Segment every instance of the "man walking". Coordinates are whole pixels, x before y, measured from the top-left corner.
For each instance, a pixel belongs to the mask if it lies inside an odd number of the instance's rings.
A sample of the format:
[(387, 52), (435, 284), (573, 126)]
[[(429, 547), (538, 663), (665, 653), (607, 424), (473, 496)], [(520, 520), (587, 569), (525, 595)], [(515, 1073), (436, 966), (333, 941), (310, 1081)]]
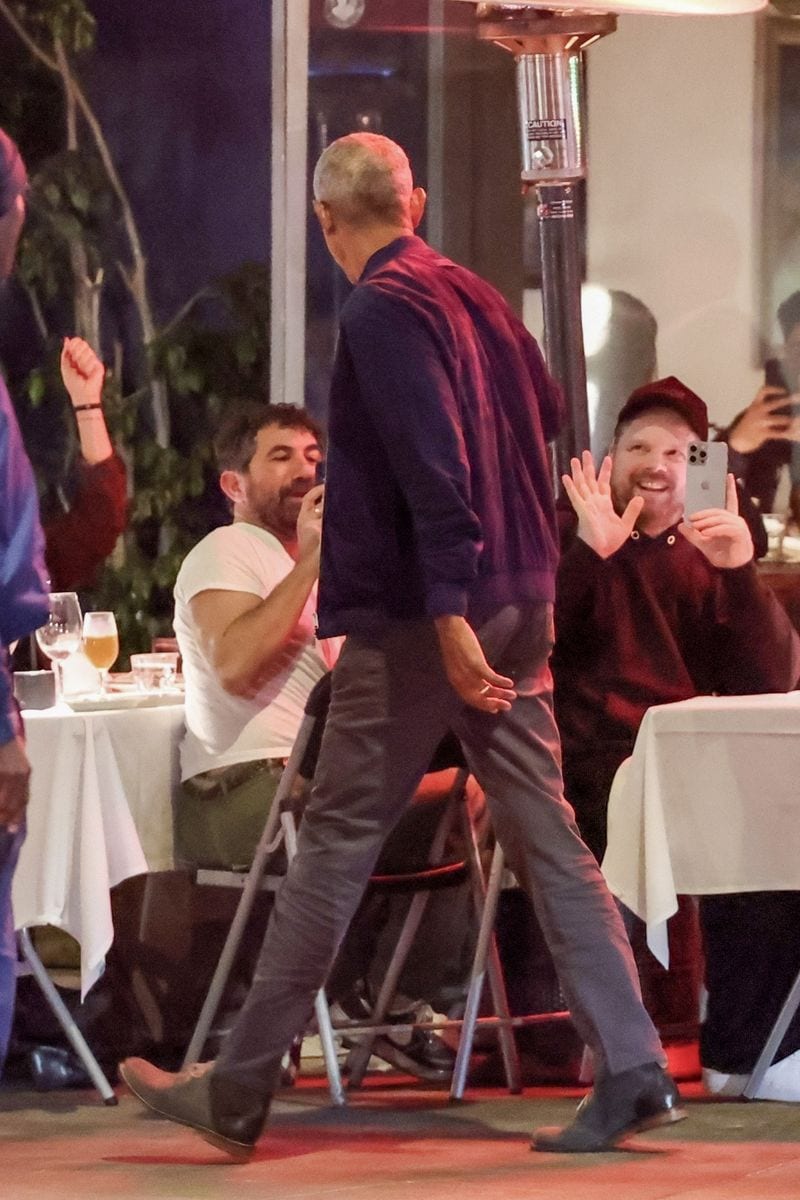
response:
[(641, 1004), (636, 973), (620, 918), (563, 797), (549, 667), (557, 544), (545, 448), (561, 422), (561, 401), (535, 342), (493, 287), (430, 248), (413, 234), (424, 212), (425, 193), (413, 184), (408, 160), (399, 146), (375, 134), (352, 134), (333, 143), (321, 156), (314, 174), (315, 210), (331, 255), (356, 287), (344, 306), (331, 392), (328, 466), (319, 599), (319, 635), (348, 635), (333, 675), (332, 700), (311, 801), (306, 811), (297, 855), (279, 894), (247, 1001), (215, 1064), (173, 1076), (138, 1060), (123, 1066), (125, 1079), (144, 1102), (242, 1159), (250, 1155), (278, 1083), (282, 1053), (306, 1019), (386, 836), (403, 812), (438, 742), (449, 727), (461, 738), (469, 765), (489, 798), (494, 827), (517, 878), (533, 899), (578, 1030), (595, 1054), (597, 1086), (570, 1127), (534, 1135), (537, 1150), (606, 1151), (629, 1132), (682, 1116), (656, 1031)]

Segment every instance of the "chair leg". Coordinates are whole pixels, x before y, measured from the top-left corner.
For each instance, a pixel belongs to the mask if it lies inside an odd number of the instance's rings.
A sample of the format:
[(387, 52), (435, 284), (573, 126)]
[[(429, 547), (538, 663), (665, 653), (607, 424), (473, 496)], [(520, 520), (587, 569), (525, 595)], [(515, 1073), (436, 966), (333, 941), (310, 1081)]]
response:
[[(322, 1048), (331, 1097), (335, 1106), (347, 1105), (337, 1057), (334, 1033), (325, 991), (322, 987), (316, 995), (314, 1006), (318, 1030)], [(297, 831), (292, 812), (284, 812), (281, 817), (288, 862), (294, 858), (297, 848)]]
[(282, 807), (290, 793), (315, 723), (314, 718), (306, 716), (302, 723), (289, 758), (279, 781), (265, 825), (244, 884), (244, 888), (182, 1064), (184, 1069), (198, 1061), (208, 1036), (232, 968), (251, 911), (265, 874), (267, 861), (277, 847), (276, 842), (281, 825)]
[[(376, 1026), (383, 1024), (396, 991), (399, 979), (425, 911), (431, 893), (424, 891), (414, 895), (404, 922), (373, 1009), (371, 1020)], [(457, 805), (465, 803), (465, 790), (468, 774), (466, 770), (459, 769), (449, 794), (448, 801), (432, 841), (428, 859), (432, 864), (440, 861), (453, 824)], [(348, 1088), (355, 1088), (361, 1085), (367, 1069), (372, 1049), (377, 1033), (369, 1032), (359, 1036), (359, 1041), (348, 1057)]]
[[(476, 898), (482, 911), (478, 937), (450, 1091), (451, 1100), (459, 1100), (463, 1098), (485, 977), (488, 972), (496, 1016), (508, 1021), (510, 1016), (494, 932), (494, 923), (504, 867), (504, 856), (500, 845), (495, 844), (488, 885), (483, 894), (483, 878), (478, 860), (473, 874), (476, 890)], [(513, 1032), (508, 1024), (500, 1024), (498, 1033), (508, 1086), (512, 1094), (521, 1091), (519, 1059)]]
[(105, 1105), (112, 1106), (118, 1103), (116, 1096), (90, 1048), (53, 984), (34, 947), (27, 929), (23, 929), (18, 932), (18, 938), (23, 955), (47, 1002), (102, 1098)]
[[(402, 927), (400, 935), (373, 1009), (371, 1019), (377, 1026), (383, 1023), (396, 990), (399, 977), (412, 945), (429, 899), (429, 892), (415, 894)], [(353, 1088), (359, 1087), (363, 1081), (377, 1034), (373, 1031), (359, 1035), (358, 1045), (354, 1046), (348, 1057), (348, 1087)]]

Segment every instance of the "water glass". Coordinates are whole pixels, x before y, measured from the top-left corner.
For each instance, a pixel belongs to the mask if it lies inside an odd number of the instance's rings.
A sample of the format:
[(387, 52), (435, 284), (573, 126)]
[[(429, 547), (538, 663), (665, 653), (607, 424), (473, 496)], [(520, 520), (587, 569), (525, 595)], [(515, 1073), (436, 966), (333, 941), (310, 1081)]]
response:
[(49, 594), (50, 613), (46, 624), (36, 631), (35, 637), (39, 648), (52, 662), (55, 676), (56, 694), (56, 701), (61, 700), (63, 693), (63, 682), (61, 664), (80, 649), (82, 637), (82, 618), (78, 595), (74, 592), (56, 592)]

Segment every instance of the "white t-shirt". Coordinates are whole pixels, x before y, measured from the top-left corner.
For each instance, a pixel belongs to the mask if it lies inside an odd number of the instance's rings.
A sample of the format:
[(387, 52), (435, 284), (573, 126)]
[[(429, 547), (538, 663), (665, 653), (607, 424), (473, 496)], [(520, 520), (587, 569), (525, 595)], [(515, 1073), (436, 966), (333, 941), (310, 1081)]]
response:
[(315, 639), (316, 586), (312, 590), (292, 637), (285, 643), (271, 675), (253, 698), (235, 697), (223, 689), (202, 650), (188, 602), (202, 591), (216, 589), (246, 592), (265, 599), (293, 567), (294, 561), (274, 534), (248, 523), (239, 522), (212, 531), (189, 552), (176, 579), (174, 627), (182, 656), (186, 691), (185, 707), (187, 731), (181, 746), (181, 774), (183, 780), (213, 768), (263, 758), (285, 757), (290, 751), (296, 737), (310, 690), (328, 668), (337, 654), (339, 638), (323, 645)]

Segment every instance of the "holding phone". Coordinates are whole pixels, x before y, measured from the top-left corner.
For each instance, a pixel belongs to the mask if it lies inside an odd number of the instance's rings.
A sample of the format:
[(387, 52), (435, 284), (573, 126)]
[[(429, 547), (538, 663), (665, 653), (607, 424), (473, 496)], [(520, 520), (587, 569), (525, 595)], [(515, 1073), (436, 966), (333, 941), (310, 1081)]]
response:
[(711, 508), (725, 508), (728, 466), (728, 448), (725, 442), (691, 441), (687, 450), (687, 463), (684, 511), (686, 518), (699, 511)]
[[(769, 359), (765, 365), (764, 377), (766, 386), (780, 388), (789, 395), (790, 389), (787, 384), (781, 362), (777, 359)], [(794, 402), (779, 406), (772, 410), (773, 415), (781, 417), (795, 417), (800, 415), (800, 403)]]

